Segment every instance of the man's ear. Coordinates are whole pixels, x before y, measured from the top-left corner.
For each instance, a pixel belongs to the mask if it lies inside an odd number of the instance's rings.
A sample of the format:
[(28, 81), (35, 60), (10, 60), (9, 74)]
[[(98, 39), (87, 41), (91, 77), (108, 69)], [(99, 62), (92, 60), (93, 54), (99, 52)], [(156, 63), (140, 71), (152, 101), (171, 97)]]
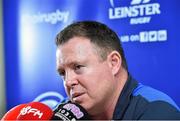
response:
[(113, 75), (116, 75), (118, 72), (121, 66), (122, 60), (120, 54), (116, 51), (112, 51), (107, 57), (109, 65), (111, 69)]

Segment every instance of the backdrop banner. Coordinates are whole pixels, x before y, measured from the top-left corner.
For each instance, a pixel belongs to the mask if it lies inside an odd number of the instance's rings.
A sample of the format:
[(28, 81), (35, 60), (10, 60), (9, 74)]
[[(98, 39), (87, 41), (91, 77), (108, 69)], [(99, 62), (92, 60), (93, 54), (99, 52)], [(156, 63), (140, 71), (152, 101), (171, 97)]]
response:
[[(164, 1), (166, 0), (88, 0), (90, 1), (80, 0), (76, 1), (72, 0), (18, 0), (18, 2), (4, 2), (4, 15), (8, 15), (4, 19), (5, 42), (6, 76), (7, 107), (9, 109), (20, 103), (25, 103), (33, 101), (40, 101), (49, 104), (53, 108), (67, 97), (65, 93), (62, 80), (56, 71), (56, 59), (55, 54), (56, 50), (55, 39), (56, 34), (69, 24), (75, 21), (88, 20), (94, 20), (102, 22), (106, 24), (114, 30), (115, 30), (120, 38), (124, 48), (128, 64), (129, 71), (135, 79), (144, 84), (165, 92), (175, 100), (178, 105), (180, 105), (180, 99), (177, 92), (180, 92), (180, 38), (179, 34), (180, 22), (180, 9), (178, 0)], [(7, 6), (13, 6), (11, 8)]]

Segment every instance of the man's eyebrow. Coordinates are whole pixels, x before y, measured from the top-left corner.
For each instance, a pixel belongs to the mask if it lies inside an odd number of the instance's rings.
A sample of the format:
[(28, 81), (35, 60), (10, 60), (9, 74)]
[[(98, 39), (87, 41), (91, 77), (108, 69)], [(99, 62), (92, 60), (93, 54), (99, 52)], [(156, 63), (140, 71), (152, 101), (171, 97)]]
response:
[(60, 72), (64, 69), (60, 68), (55, 69), (58, 71), (56, 72)]
[(71, 61), (64, 64), (58, 67), (57, 70), (58, 72), (62, 71), (64, 67), (62, 66), (66, 66), (71, 67), (75, 65), (76, 64), (80, 63), (81, 62), (74, 60), (76, 61)]

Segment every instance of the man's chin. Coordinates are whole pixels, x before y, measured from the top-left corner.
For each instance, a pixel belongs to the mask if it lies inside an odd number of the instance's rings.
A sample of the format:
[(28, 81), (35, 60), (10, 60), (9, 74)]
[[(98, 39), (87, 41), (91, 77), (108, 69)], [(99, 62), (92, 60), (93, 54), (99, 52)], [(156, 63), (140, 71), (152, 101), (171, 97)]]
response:
[(86, 111), (92, 110), (92, 106), (94, 106), (90, 103), (89, 99), (86, 98), (85, 95), (83, 95), (77, 98), (73, 98), (70, 100), (74, 103), (76, 103), (83, 107)]
[(81, 105), (89, 114), (89, 110), (91, 113), (92, 108), (93, 107), (88, 104), (87, 103), (87, 102), (84, 103), (79, 103), (79, 105)]

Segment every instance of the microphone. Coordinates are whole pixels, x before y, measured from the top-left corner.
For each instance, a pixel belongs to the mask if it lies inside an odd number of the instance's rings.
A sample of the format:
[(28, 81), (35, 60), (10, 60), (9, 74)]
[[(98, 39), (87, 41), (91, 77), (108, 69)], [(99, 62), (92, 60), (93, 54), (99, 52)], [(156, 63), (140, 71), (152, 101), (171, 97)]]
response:
[(32, 103), (25, 104), (21, 104), (13, 108), (6, 113), (1, 120), (1, 121), (8, 120), (59, 120), (68, 121), (85, 120), (90, 120), (90, 117), (87, 112), (83, 107), (78, 104), (77, 104), (70, 102), (60, 104), (57, 109), (53, 112), (51, 109), (51, 108), (44, 104), (39, 102), (30, 102)]
[(6, 120), (16, 120), (18, 115), (19, 115), (20, 110), (28, 104), (21, 104), (19, 105), (18, 105), (9, 110), (2, 118), (1, 121)]
[(83, 107), (78, 104), (70, 102), (66, 102), (68, 103), (63, 103), (59, 105), (57, 109), (54, 110), (54, 114), (51, 119), (52, 120), (58, 120), (69, 121), (84, 120), (90, 120), (90, 117), (87, 112)]
[(53, 115), (53, 110), (52, 112), (51, 108), (44, 104), (39, 102), (32, 102), (28, 104), (20, 110), (19, 114), (16, 119), (17, 120), (50, 120)]

